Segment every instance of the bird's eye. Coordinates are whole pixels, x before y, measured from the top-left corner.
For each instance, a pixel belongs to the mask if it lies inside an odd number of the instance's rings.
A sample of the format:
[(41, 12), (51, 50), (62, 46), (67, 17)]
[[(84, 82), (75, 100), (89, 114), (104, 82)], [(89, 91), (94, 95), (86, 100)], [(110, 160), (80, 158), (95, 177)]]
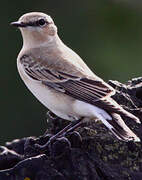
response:
[(44, 26), (46, 23), (45, 19), (41, 19), (39, 20), (38, 21), (38, 25), (40, 26)]

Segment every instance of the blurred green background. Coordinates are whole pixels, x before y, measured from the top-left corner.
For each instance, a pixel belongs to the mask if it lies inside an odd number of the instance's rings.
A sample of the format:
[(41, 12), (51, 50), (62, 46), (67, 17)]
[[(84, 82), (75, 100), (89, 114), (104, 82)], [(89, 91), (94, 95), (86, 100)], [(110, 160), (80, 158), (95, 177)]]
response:
[(0, 85), (1, 83), (0, 104), (1, 113), (0, 120), (0, 144), (2, 144), (6, 141), (9, 141), (15, 138), (20, 138), (26, 136), (35, 135), (37, 136), (43, 133), (46, 129), (46, 108), (38, 102), (34, 96), (28, 91), (18, 74), (16, 64), (16, 57), (22, 46), (22, 39), (19, 31), (9, 26), (9, 23), (18, 19), (22, 14), (33, 11), (40, 11), (48, 14), (52, 16), (55, 22), (58, 27), (58, 31), (61, 38), (65, 43), (79, 54), (87, 63), (93, 71), (94, 71), (105, 80), (111, 79), (125, 82), (131, 78), (141, 76), (142, 68), (142, 1), (134, 0), (92, 0), (44, 0), (40, 1), (34, 0), (22, 1), (16, 0), (10, 1), (6, 0), (1, 2), (0, 11), (0, 27), (1, 39), (0, 44), (1, 48), (0, 59)]

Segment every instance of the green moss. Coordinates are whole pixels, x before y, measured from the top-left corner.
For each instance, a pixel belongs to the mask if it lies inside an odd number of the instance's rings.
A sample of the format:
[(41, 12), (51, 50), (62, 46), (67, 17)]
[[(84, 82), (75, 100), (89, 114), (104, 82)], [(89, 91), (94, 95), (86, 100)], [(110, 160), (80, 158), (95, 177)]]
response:
[[(95, 130), (91, 130), (89, 127), (85, 128), (85, 132), (84, 135), (87, 135), (87, 138), (90, 137), (91, 142), (89, 142), (89, 144), (88, 148), (90, 149), (94, 148), (94, 153), (104, 162), (110, 165), (114, 166), (119, 164), (122, 169), (129, 169), (129, 171), (133, 171), (132, 172), (141, 170), (140, 167), (142, 160), (141, 153), (142, 155), (142, 148), (140, 143), (132, 143), (132, 147), (130, 143), (120, 141), (115, 138), (114, 137), (111, 133), (108, 133), (107, 129), (100, 127), (102, 125), (98, 123), (96, 124), (95, 125)], [(126, 171), (122, 172), (127, 176), (127, 179), (131, 179), (130, 178), (127, 173), (127, 171), (125, 172)]]

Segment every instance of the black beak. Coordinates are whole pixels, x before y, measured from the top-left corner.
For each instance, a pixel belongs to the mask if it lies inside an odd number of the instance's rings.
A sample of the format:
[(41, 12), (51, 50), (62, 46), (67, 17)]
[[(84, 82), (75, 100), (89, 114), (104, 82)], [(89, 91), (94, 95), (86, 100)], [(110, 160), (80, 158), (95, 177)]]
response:
[(26, 24), (25, 24), (21, 22), (17, 22), (19, 21), (15, 22), (13, 22), (9, 24), (15, 27), (26, 27)]

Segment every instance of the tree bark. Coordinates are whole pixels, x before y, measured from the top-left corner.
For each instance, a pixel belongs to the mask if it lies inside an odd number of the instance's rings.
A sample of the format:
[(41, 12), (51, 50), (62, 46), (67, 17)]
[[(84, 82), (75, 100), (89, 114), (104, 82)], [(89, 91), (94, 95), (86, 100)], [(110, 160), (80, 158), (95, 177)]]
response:
[[(34, 143), (45, 144), (51, 136), (67, 125), (68, 122), (57, 117), (48, 117), (48, 136), (32, 137), (25, 138), (6, 143), (5, 146), (0, 146), (0, 180), (116, 180), (122, 179), (135, 180), (142, 179), (142, 143), (126, 142), (120, 141), (114, 137), (102, 123), (96, 122), (89, 123), (82, 127), (78, 128), (78, 132), (74, 131), (63, 138), (59, 138), (51, 145), (51, 149), (43, 153), (39, 152), (34, 146)], [(133, 79), (125, 84), (115, 81), (110, 80), (108, 83), (114, 88), (116, 89), (116, 93), (113, 97), (123, 108), (137, 116), (142, 122), (142, 77)], [(142, 125), (137, 124), (128, 119), (124, 119), (127, 125), (142, 139)]]

